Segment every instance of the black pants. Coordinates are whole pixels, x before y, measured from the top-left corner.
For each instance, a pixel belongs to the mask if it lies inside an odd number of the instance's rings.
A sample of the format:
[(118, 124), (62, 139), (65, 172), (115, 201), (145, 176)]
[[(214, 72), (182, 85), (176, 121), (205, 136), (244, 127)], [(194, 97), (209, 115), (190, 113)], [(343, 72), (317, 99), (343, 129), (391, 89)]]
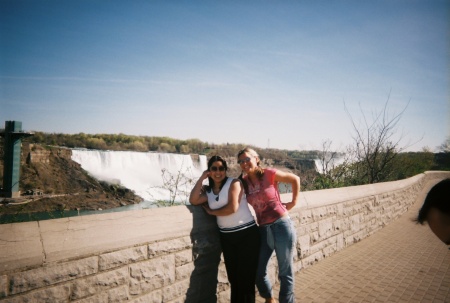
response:
[(240, 231), (228, 233), (220, 233), (221, 242), (228, 279), (231, 285), (231, 303), (255, 303), (255, 283), (258, 260), (260, 244), (259, 228), (256, 225)]

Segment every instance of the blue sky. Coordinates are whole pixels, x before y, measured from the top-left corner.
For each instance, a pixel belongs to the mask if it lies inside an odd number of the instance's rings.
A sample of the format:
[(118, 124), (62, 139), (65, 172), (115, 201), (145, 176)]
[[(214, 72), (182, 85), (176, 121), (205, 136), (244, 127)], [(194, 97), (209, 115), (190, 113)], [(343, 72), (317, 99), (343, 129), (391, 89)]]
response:
[(368, 117), (382, 109), (387, 99), (390, 116), (407, 107), (398, 125), (397, 134), (403, 134), (402, 146), (414, 143), (408, 150), (420, 150), (426, 146), (433, 150), (445, 141), (450, 133), (450, 63), (450, 1), (424, 0), (352, 1), (166, 1), (46, 0), (42, 1), (0, 0), (0, 123), (9, 120), (22, 121), (24, 130), (57, 133), (123, 133), (133, 135), (166, 136), (178, 139), (196, 138), (209, 143), (241, 143), (265, 147), (296, 150), (320, 149), (323, 141), (332, 139), (334, 148), (341, 149), (352, 142), (353, 129), (343, 103), (356, 121), (361, 121), (361, 110)]

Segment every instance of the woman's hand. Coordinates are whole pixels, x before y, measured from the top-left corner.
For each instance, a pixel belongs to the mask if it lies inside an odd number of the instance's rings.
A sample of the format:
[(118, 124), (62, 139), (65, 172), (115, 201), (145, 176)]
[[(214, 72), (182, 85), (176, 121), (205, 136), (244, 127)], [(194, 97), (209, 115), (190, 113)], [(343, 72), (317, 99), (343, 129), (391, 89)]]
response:
[(209, 215), (213, 215), (213, 210), (209, 207), (208, 203), (204, 203), (201, 205), (204, 209)]
[(286, 208), (288, 211), (292, 209), (296, 204), (295, 202), (289, 202), (287, 203), (282, 203)]
[(201, 176), (200, 175), (199, 181), (201, 181), (201, 182), (209, 177), (210, 173), (210, 171), (209, 170), (205, 170), (205, 172), (204, 170)]

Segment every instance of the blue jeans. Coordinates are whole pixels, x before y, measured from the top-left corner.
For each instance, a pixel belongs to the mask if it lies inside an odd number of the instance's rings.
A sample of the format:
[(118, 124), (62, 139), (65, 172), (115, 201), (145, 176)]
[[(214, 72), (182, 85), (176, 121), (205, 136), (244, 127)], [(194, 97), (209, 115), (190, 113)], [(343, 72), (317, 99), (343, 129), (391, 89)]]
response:
[(271, 224), (260, 226), (261, 244), (257, 274), (256, 283), (260, 295), (264, 298), (268, 298), (272, 297), (272, 285), (267, 274), (267, 266), (274, 249), (278, 263), (280, 284), (279, 303), (291, 303), (295, 302), (294, 289), (294, 274), (293, 263), (295, 239), (295, 230), (292, 222), (289, 216), (284, 216)]

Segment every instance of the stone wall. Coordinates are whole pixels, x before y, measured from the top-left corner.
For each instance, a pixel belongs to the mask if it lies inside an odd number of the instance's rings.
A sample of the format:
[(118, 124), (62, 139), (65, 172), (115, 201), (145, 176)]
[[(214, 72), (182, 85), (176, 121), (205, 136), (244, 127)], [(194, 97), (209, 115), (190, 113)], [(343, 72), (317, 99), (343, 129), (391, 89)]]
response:
[[(221, 254), (217, 228), (214, 218), (206, 215), (200, 207), (188, 206), (173, 207), (102, 214), (43, 221), (0, 225), (0, 302), (7, 302), (173, 302), (229, 302), (229, 288)], [(290, 212), (297, 231), (297, 257), (295, 261), (297, 271), (309, 266), (338, 251), (369, 236), (404, 213), (417, 199), (421, 191), (427, 190), (441, 179), (450, 177), (450, 172), (428, 172), (405, 180), (361, 186), (301, 193), (299, 205)], [(272, 259), (271, 274), (273, 279), (276, 274), (276, 262)], [(282, 195), (282, 200), (289, 200), (290, 194)]]

